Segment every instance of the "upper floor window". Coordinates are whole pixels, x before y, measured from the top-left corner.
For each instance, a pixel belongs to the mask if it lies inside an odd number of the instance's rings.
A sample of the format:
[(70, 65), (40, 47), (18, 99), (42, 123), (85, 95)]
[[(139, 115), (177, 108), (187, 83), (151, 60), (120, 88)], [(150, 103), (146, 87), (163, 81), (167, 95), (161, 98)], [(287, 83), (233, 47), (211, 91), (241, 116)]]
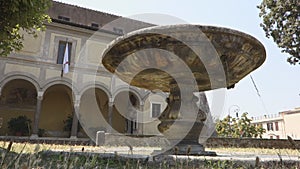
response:
[(274, 130), (273, 127), (273, 123), (267, 123), (267, 131), (273, 131)]
[(152, 103), (151, 106), (151, 117), (154, 118), (159, 117), (159, 116), (161, 112), (161, 104), (157, 103)]
[(66, 49), (66, 45), (68, 42), (68, 61), (70, 66), (71, 58), (72, 44), (71, 42), (63, 41), (59, 41), (58, 52), (57, 60), (57, 64), (63, 64), (63, 61)]
[(278, 122), (275, 122), (275, 130), (278, 131), (279, 131), (279, 127)]

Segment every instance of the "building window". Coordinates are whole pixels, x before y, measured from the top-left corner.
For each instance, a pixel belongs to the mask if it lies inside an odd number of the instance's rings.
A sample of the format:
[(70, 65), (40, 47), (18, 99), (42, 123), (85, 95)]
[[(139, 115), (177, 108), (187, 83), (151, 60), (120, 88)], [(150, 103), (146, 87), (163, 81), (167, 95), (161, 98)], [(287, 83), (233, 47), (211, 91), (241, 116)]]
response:
[(113, 30), (115, 33), (119, 34), (123, 34), (123, 30), (119, 28), (114, 27)]
[(276, 139), (280, 139), (280, 136), (278, 135), (277, 134)]
[(66, 44), (68, 43), (68, 52), (69, 56), (68, 54), (69, 58), (68, 57), (69, 61), (69, 65), (70, 65), (71, 59), (72, 43), (71, 42), (63, 41), (59, 41), (58, 52), (57, 60), (57, 64), (63, 64), (63, 61), (66, 48)]
[(273, 136), (270, 136), (270, 139), (273, 139)]
[(66, 21), (70, 21), (70, 18), (63, 16), (58, 16), (58, 19), (61, 20)]
[(278, 122), (275, 122), (275, 130), (278, 131), (279, 131), (279, 127)]
[(97, 28), (99, 28), (99, 24), (95, 23), (91, 23), (91, 26)]
[(273, 131), (274, 130), (273, 127), (273, 123), (267, 123), (267, 131)]
[(152, 118), (156, 118), (159, 117), (159, 116), (161, 112), (161, 104), (157, 103), (152, 103), (151, 106), (151, 116)]

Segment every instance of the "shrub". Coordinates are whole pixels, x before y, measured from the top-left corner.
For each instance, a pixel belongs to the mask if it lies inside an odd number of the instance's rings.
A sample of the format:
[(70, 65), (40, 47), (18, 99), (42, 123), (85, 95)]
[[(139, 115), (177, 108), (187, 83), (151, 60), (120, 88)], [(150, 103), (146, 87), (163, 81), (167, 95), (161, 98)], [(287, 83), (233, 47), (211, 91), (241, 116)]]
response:
[(8, 127), (10, 131), (13, 135), (21, 135), (19, 136), (29, 135), (31, 130), (31, 121), (28, 117), (23, 115), (24, 116), (19, 116), (15, 118), (11, 118), (8, 122)]

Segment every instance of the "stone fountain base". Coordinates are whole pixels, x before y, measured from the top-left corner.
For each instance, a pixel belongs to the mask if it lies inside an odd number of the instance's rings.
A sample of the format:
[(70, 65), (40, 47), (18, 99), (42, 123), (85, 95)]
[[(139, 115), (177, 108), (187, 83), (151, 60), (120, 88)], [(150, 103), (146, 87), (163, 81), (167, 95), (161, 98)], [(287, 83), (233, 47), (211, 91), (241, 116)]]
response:
[[(163, 121), (159, 126), (159, 128), (164, 128), (162, 127), (166, 125), (169, 126), (170, 124), (174, 124), (175, 128), (173, 129), (169, 129), (169, 132), (168, 130), (163, 133), (166, 138), (167, 136), (169, 143), (170, 141), (170, 145), (174, 145), (174, 146), (162, 149), (161, 151), (154, 151), (153, 154), (156, 155), (181, 155), (202, 156), (217, 156), (216, 152), (205, 151), (205, 149), (203, 145), (198, 142), (199, 135), (203, 127), (204, 122), (200, 121), (192, 122), (193, 121), (177, 120), (176, 122), (171, 120), (166, 120), (168, 121)], [(176, 133), (173, 131), (177, 131), (177, 134), (173, 134)], [(183, 133), (187, 131), (189, 132), (187, 133)], [(193, 126), (190, 125), (193, 124)]]
[(205, 151), (205, 150), (204, 146), (198, 143), (194, 142), (189, 142), (183, 141), (181, 142), (174, 146), (175, 147), (166, 151), (163, 150), (159, 151), (154, 151), (153, 154), (158, 155), (178, 155), (195, 156), (217, 156), (216, 152), (210, 151)]

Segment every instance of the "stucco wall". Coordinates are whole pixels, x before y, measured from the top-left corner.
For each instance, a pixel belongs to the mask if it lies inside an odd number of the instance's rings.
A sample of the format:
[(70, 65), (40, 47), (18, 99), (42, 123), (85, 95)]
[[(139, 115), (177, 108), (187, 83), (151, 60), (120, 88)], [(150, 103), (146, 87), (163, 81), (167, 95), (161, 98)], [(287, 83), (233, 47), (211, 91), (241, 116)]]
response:
[(300, 113), (292, 113), (290, 114), (286, 114), (284, 115), (285, 127), (286, 135), (287, 135), (294, 138), (300, 138), (300, 128), (299, 130), (300, 124), (299, 126)]
[(37, 34), (39, 36), (35, 37), (32, 37), (34, 36), (30, 35), (24, 31), (21, 31), (20, 34), (22, 34), (24, 37), (23, 45), (23, 49), (19, 51), (19, 54), (24, 55), (30, 56), (34, 58), (41, 57), (41, 53), (43, 49), (43, 47), (45, 36), (45, 32), (38, 31)]

